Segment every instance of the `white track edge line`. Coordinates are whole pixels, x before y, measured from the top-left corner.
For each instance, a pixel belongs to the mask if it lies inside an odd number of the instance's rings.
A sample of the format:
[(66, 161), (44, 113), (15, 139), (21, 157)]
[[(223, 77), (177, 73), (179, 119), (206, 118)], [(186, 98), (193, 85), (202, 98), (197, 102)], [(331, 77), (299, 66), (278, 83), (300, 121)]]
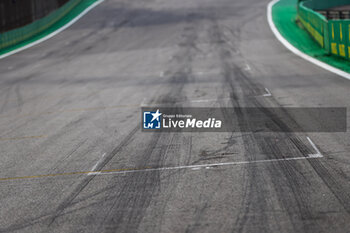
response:
[(77, 16), (74, 18), (69, 22), (55, 31), (44, 37), (31, 43), (19, 48), (9, 52), (2, 55), (0, 55), (0, 59), (2, 59), (32, 47), (53, 37), (59, 33), (66, 29), (72, 25), (76, 22), (91, 10), (98, 5), (104, 1), (105, 0), (99, 0), (87, 8)]
[(267, 9), (267, 19), (270, 27), (272, 31), (276, 37), (285, 47), (298, 56), (322, 68), (340, 76), (346, 79), (350, 80), (350, 73), (348, 73), (332, 66), (318, 60), (302, 52), (296, 48), (285, 39), (280, 33), (276, 27), (273, 21), (272, 16), (272, 8), (275, 4), (279, 2), (281, 0), (273, 0), (268, 4)]

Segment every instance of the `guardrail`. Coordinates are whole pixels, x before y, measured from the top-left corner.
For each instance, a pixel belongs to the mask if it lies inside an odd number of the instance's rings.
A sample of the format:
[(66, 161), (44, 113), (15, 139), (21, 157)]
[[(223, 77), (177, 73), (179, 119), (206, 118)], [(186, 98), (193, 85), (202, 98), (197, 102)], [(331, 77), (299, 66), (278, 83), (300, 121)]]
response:
[[(39, 34), (55, 24), (72, 10), (76, 6), (83, 0), (69, 0), (58, 8), (52, 11), (45, 16), (30, 23), (24, 26), (4, 32), (0, 33), (0, 50), (5, 49), (8, 47), (13, 46), (17, 44), (27, 40)], [(23, 17), (27, 17), (26, 20), (28, 20), (28, 16), (23, 15)], [(61, 2), (64, 0), (60, 0)], [(34, 17), (34, 15), (31, 16)]]
[(350, 20), (329, 20), (323, 15), (316, 11), (321, 11), (320, 6), (327, 8), (338, 6), (335, 4), (341, 4), (348, 1), (342, 0), (333, 0), (328, 4), (324, 1), (322, 3), (311, 0), (312, 1), (304, 1), (299, 3), (298, 12), (298, 18), (301, 23), (317, 43), (329, 53), (350, 60)]

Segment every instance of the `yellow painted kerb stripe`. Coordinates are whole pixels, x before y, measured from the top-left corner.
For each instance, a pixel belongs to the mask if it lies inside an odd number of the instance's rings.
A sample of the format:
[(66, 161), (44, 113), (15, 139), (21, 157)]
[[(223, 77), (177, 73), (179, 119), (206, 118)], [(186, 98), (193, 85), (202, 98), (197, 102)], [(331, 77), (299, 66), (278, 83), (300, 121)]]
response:
[(340, 24), (340, 36), (342, 42), (343, 39), (343, 35), (342, 28), (342, 24), (340, 22), (339, 26)]

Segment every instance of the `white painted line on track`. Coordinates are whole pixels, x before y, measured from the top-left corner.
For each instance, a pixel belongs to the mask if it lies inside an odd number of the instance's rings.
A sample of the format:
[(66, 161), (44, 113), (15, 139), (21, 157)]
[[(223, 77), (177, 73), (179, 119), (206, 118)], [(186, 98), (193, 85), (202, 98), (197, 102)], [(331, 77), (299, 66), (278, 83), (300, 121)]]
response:
[(266, 94), (262, 95), (265, 97), (271, 97), (272, 95), (268, 88), (265, 88)]
[(267, 9), (267, 19), (270, 27), (272, 31), (276, 37), (285, 47), (298, 56), (320, 67), (340, 76), (349, 80), (350, 80), (350, 73), (348, 73), (318, 60), (302, 52), (296, 48), (285, 39), (280, 33), (276, 27), (273, 21), (272, 16), (272, 9), (274, 5), (280, 1), (281, 0), (273, 0), (268, 4)]
[(220, 101), (231, 100), (231, 98), (220, 98), (218, 99), (199, 99), (195, 100), (181, 101), (173, 103), (158, 103), (160, 104), (155, 103), (151, 104), (147, 104), (143, 101), (140, 106), (143, 107), (158, 107), (163, 106), (169, 104), (171, 104), (173, 107), (173, 104), (188, 103), (200, 103), (215, 102)]
[(202, 103), (205, 102), (203, 103), (208, 102), (215, 102), (219, 100), (217, 99), (204, 99), (202, 100), (191, 100), (187, 102), (192, 103)]
[(249, 65), (247, 64), (246, 63), (244, 70), (249, 71), (251, 71), (251, 69)]
[(105, 158), (106, 153), (104, 153), (101, 157), (92, 168), (91, 171), (91, 173), (86, 173), (89, 175), (95, 175), (101, 173), (99, 172), (95, 172), (95, 171), (98, 166), (103, 160), (104, 156)]
[(2, 59), (32, 47), (53, 37), (59, 33), (63, 31), (72, 25), (85, 15), (91, 10), (98, 5), (104, 1), (105, 0), (99, 0), (87, 8), (77, 16), (69, 22), (62, 27), (53, 32), (48, 35), (44, 37), (25, 46), (19, 48), (7, 53), (0, 55), (0, 59)]
[(199, 75), (199, 76), (204, 74), (205, 73), (200, 71), (193, 74), (195, 75)]
[(235, 47), (231, 41), (229, 40), (225, 40), (224, 38), (224, 40), (231, 48), (229, 49), (233, 52), (235, 53), (233, 54), (238, 54), (238, 52), (232, 49), (236, 48)]
[(211, 102), (215, 102), (220, 101), (231, 100), (231, 98), (220, 98), (218, 99), (205, 99), (199, 100), (201, 99), (197, 100), (192, 100), (186, 101), (184, 102), (192, 103), (196, 103)]
[(233, 162), (221, 163), (216, 163), (210, 164), (194, 165), (180, 166), (170, 167), (154, 168), (135, 170), (122, 171), (112, 172), (97, 172), (93, 173), (93, 172), (90, 174), (97, 175), (103, 175), (122, 174), (131, 173), (159, 171), (176, 170), (184, 169), (199, 170), (202, 168), (206, 168), (207, 169), (215, 167), (230, 166), (236, 165), (255, 164), (265, 163), (280, 162), (290, 161), (303, 160), (322, 158), (323, 157), (313, 155), (310, 157), (296, 157), (292, 158), (270, 159), (266, 160), (244, 161)]
[(202, 168), (200, 167), (194, 167), (196, 168), (192, 168), (192, 170), (200, 170)]
[(311, 158), (322, 158), (323, 156), (317, 147), (309, 137), (307, 137), (307, 139), (313, 148), (316, 152), (316, 154), (313, 154), (307, 155)]
[(147, 106), (146, 102), (146, 98), (143, 98), (142, 102), (141, 102), (140, 106), (143, 107)]

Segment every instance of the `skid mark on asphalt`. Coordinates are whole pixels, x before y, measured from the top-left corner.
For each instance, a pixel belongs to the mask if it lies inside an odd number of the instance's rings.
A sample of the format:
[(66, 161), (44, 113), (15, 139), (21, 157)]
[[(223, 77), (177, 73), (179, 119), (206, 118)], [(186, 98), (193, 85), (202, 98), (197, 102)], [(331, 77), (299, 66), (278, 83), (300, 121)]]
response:
[(1, 116), (0, 114), (0, 118), (16, 117), (20, 117), (39, 116), (53, 114), (58, 113), (77, 112), (95, 111), (102, 110), (114, 109), (123, 108), (137, 108), (141, 106), (139, 105), (121, 105), (117, 106), (110, 106), (100, 107), (82, 108), (76, 108), (61, 110), (54, 111), (50, 111), (35, 113), (27, 114), (15, 115), (7, 115)]
[[(95, 96), (101, 92), (102, 91), (93, 91), (95, 92), (85, 93), (79, 93), (77, 94), (72, 92), (61, 94), (52, 95), (38, 94), (39, 95), (25, 97), (26, 102), (33, 101), (41, 101), (45, 100), (46, 101), (51, 100), (55, 100), (63, 98), (68, 96), (70, 97), (74, 96), (74, 98), (85, 98)], [(16, 102), (19, 100), (16, 98), (12, 98), (7, 100), (9, 104), (10, 103), (12, 102)]]
[(64, 173), (48, 174), (38, 175), (30, 176), (14, 177), (0, 178), (0, 181), (19, 180), (29, 179), (42, 178), (52, 177), (63, 176), (67, 176), (85, 174), (96, 174), (99, 172), (104, 172), (102, 173), (109, 172), (123, 172), (132, 170), (133, 171), (148, 169), (150, 169), (147, 167), (143, 167), (145, 168), (138, 168), (140, 169), (134, 168), (116, 169), (107, 170), (95, 171), (89, 171), (71, 172)]

